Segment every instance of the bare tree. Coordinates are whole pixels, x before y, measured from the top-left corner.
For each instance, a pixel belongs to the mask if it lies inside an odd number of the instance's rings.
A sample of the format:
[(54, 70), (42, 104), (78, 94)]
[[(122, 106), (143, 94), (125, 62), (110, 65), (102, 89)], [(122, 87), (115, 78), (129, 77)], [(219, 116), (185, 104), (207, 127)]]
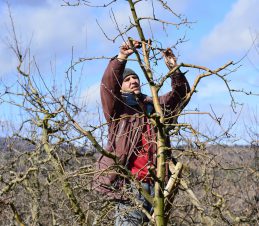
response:
[[(157, 130), (156, 134), (157, 160), (152, 176), (155, 183), (154, 196), (150, 196), (124, 165), (118, 164), (104, 171), (95, 171), (93, 165), (96, 160), (88, 149), (80, 150), (80, 146), (86, 146), (90, 149), (118, 162), (116, 154), (106, 151), (103, 144), (107, 141), (107, 124), (99, 120), (98, 125), (82, 124), (77, 120), (82, 110), (73, 102), (74, 88), (71, 81), (74, 68), (84, 61), (107, 57), (81, 58), (69, 66), (68, 77), (69, 88), (60, 95), (45, 83), (37, 62), (30, 54), (29, 48), (23, 51), (19, 45), (11, 12), (12, 41), (10, 45), (18, 60), (19, 89), (14, 91), (4, 85), (0, 96), (0, 102), (16, 105), (25, 115), (20, 127), (5, 145), (9, 155), (1, 168), (0, 191), (1, 218), (5, 219), (4, 224), (7, 225), (14, 221), (19, 225), (112, 225), (114, 220), (114, 202), (104, 195), (100, 196), (91, 185), (93, 175), (107, 174), (115, 172), (133, 183), (153, 207), (154, 214), (147, 212), (127, 187), (116, 192), (122, 193), (131, 201), (132, 207), (143, 211), (153, 225), (236, 225), (245, 223), (255, 225), (258, 221), (258, 208), (254, 199), (258, 178), (258, 173), (252, 164), (254, 158), (248, 148), (231, 148), (218, 145), (213, 146), (223, 137), (229, 137), (233, 123), (226, 128), (221, 125), (221, 117), (217, 116), (212, 108), (210, 112), (182, 111), (195, 94), (201, 80), (215, 75), (228, 89), (233, 110), (235, 102), (228, 80), (228, 75), (237, 69), (238, 65), (232, 61), (213, 69), (203, 66), (186, 63), (182, 63), (172, 67), (172, 49), (186, 40), (183, 38), (175, 41), (169, 46), (165, 46), (154, 37), (148, 37), (145, 25), (146, 20), (152, 29), (154, 23), (160, 24), (165, 30), (172, 27), (177, 29), (182, 26), (188, 26), (192, 24), (183, 16), (174, 12), (170, 4), (162, 0), (145, 1), (139, 0), (127, 0), (127, 6), (131, 12), (128, 24), (122, 27), (111, 9), (112, 18), (117, 32), (114, 38), (109, 36), (99, 22), (100, 30), (111, 41), (123, 40), (132, 43), (131, 33), (135, 33), (142, 46), (139, 50), (135, 49), (134, 56), (131, 60), (137, 62), (144, 74), (152, 96), (155, 113), (147, 116)], [(195, 72), (196, 76), (190, 90), (174, 112), (166, 112), (158, 100), (159, 92), (170, 76), (178, 69), (185, 70), (186, 68)], [(179, 123), (178, 120), (185, 116), (196, 115), (209, 116), (214, 124), (221, 128), (221, 134), (210, 134), (209, 128), (204, 133), (188, 122)], [(117, 0), (100, 2), (83, 1), (62, 1), (68, 6), (101, 7), (106, 10), (117, 4)], [(152, 7), (152, 15), (142, 16), (137, 11), (143, 2), (148, 2)], [(155, 65), (163, 65), (163, 58), (169, 71), (158, 73)], [(158, 5), (171, 17), (162, 18), (156, 11)], [(166, 178), (166, 164), (171, 172), (170, 177)], [(32, 66), (37, 73), (32, 73)], [(166, 141), (170, 138), (170, 144)]]

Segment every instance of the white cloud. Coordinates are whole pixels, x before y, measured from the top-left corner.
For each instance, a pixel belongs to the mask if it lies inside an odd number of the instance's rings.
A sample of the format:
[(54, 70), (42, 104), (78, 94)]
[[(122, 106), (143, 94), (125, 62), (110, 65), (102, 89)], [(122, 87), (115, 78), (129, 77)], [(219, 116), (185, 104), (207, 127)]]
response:
[[(48, 1), (48, 4), (42, 4), (34, 7), (30, 4), (12, 4), (11, 9), (12, 15), (15, 23), (16, 31), (19, 42), (23, 48), (31, 47), (31, 55), (35, 56), (42, 66), (44, 63), (49, 66), (49, 61), (54, 55), (59, 60), (70, 57), (72, 45), (74, 48), (74, 55), (76, 58), (83, 55), (87, 51), (89, 47), (95, 48), (101, 46), (99, 45), (94, 46), (93, 42), (97, 43), (101, 34), (97, 30), (98, 28), (95, 21), (95, 17), (89, 9), (84, 7), (61, 7), (60, 3)], [(15, 58), (9, 54), (8, 49), (5, 43), (6, 38), (11, 39), (10, 35), (11, 25), (8, 13), (7, 5), (0, 4), (0, 11), (1, 15), (0, 26), (0, 64), (1, 68), (0, 75), (10, 72), (11, 69), (14, 68), (14, 64), (10, 64), (10, 62), (16, 62)], [(88, 40), (90, 44), (87, 46)]]
[(3, 43), (0, 43), (0, 77), (4, 76), (7, 73), (14, 70), (17, 63), (16, 59), (14, 58), (14, 54), (12, 52), (10, 48)]
[(16, 12), (14, 8), (15, 17), (15, 21), (19, 22), (18, 28), (22, 29), (23, 34), (27, 34), (27, 40), (32, 36), (32, 47), (36, 50), (44, 53), (49, 52), (63, 53), (69, 48), (73, 45), (76, 46), (81, 46), (83, 39), (83, 33), (84, 19), (83, 14), (80, 8), (77, 8), (78, 12), (74, 12), (73, 8), (61, 7), (58, 5), (52, 5), (48, 7), (32, 8), (24, 8), (22, 14), (21, 11)]
[[(58, 4), (54, 2), (40, 6), (42, 7), (32, 7), (28, 5), (14, 5), (11, 9), (19, 42), (23, 48), (31, 47), (30, 48), (31, 57), (35, 56), (38, 64), (42, 71), (50, 71), (50, 66), (49, 62), (53, 60), (56, 66), (60, 68), (62, 71), (66, 70), (70, 61), (72, 45), (74, 48), (74, 59), (86, 56), (113, 55), (108, 52), (115, 49), (111, 48), (112, 43), (107, 44), (107, 41), (96, 24), (95, 19), (98, 15), (84, 7), (62, 7)], [(10, 34), (11, 27), (8, 13), (7, 6), (0, 3), (0, 12), (1, 16), (0, 21), (0, 76), (10, 77), (9, 75), (14, 73), (16, 71), (17, 59), (6, 44), (6, 38), (11, 39)], [(111, 27), (111, 22), (106, 20), (105, 27)], [(100, 18), (104, 21), (104, 15)]]
[(200, 98), (219, 98), (221, 94), (225, 94), (229, 91), (227, 91), (227, 87), (224, 85), (223, 81), (217, 81), (217, 79), (212, 79), (210, 80), (204, 81), (200, 83), (197, 89), (198, 91), (197, 97)]
[(88, 106), (87, 109), (96, 108), (96, 106), (100, 106), (101, 102), (100, 91), (100, 83), (97, 83), (89, 87), (84, 91), (83, 92), (81, 96), (82, 100), (82, 103)]
[(202, 40), (201, 46), (201, 50), (199, 52), (203, 53), (201, 57), (204, 59), (212, 59), (216, 57), (228, 54), (244, 54), (248, 50), (252, 43), (253, 39), (253, 32), (258, 32), (259, 28), (259, 24), (258, 23), (259, 19), (258, 8), (258, 0), (252, 0), (249, 1), (245, 0), (238, 0), (233, 6), (230, 12), (225, 16), (224, 20), (213, 29), (209, 35)]
[[(30, 43), (31, 55), (36, 56), (37, 61), (41, 66), (49, 69), (49, 62), (54, 56), (60, 63), (65, 57), (69, 59), (71, 52), (71, 47), (74, 46), (74, 54), (75, 58), (80, 57), (108, 55), (109, 56), (116, 54), (118, 50), (114, 52), (114, 44), (107, 40), (96, 23), (97, 18), (100, 24), (110, 37), (114, 37), (119, 33), (116, 30), (116, 24), (112, 22), (110, 8), (103, 8), (99, 9), (80, 6), (78, 7), (61, 7), (62, 1), (57, 1), (45, 0), (41, 1), (21, 0), (22, 1), (11, 0), (11, 9), (15, 25), (18, 38), (21, 42), (21, 44), (25, 49)], [(127, 2), (122, 1), (112, 5), (117, 22), (124, 27), (129, 24), (129, 20), (131, 13)], [(1, 67), (0, 76), (9, 72), (15, 67), (16, 59), (11, 55), (7, 54), (7, 49), (2, 41), (0, 44), (0, 65)], [(10, 29), (10, 21), (7, 8), (7, 5), (0, 3), (0, 11), (1, 15), (0, 22), (0, 40), (5, 39)], [(152, 16), (152, 10), (151, 3), (146, 1), (138, 3), (138, 14)], [(156, 15), (160, 18), (162, 8), (156, 8)], [(137, 36), (135, 28), (129, 35), (133, 37)], [(149, 31), (149, 24), (144, 22), (144, 29)], [(157, 24), (153, 31), (157, 37), (159, 33), (155, 31), (158, 25)], [(116, 44), (117, 48), (120, 45), (121, 39)]]

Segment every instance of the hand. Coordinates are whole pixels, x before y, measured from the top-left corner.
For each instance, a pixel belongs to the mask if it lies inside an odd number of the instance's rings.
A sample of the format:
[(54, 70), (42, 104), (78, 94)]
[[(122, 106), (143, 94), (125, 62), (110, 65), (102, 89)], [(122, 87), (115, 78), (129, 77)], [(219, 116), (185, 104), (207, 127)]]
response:
[(172, 70), (176, 65), (177, 67), (177, 59), (174, 54), (170, 48), (167, 48), (166, 50), (162, 52), (165, 62), (165, 63), (169, 70)]
[(131, 44), (130, 41), (124, 42), (120, 47), (120, 51), (118, 57), (119, 60), (126, 60), (128, 56), (129, 56), (134, 52), (136, 48), (140, 48), (141, 46), (141, 42), (134, 40), (133, 40)]

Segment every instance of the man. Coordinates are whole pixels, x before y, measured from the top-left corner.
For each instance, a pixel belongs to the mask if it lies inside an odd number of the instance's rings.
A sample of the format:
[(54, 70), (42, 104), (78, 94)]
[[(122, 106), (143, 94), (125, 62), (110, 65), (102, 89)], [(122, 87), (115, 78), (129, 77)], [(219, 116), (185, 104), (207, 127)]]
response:
[[(132, 69), (125, 68), (127, 59), (135, 50), (141, 46), (139, 41), (133, 41), (132, 43), (126, 42), (121, 46), (118, 56), (113, 58), (106, 69), (101, 82), (101, 98), (104, 115), (109, 125), (108, 132), (108, 140), (107, 151), (114, 153), (118, 158), (118, 163), (113, 160), (105, 156), (101, 156), (97, 163), (97, 168), (104, 172), (95, 180), (98, 181), (98, 190), (103, 192), (111, 197), (117, 198), (120, 202), (117, 213), (119, 213), (116, 219), (116, 225), (130, 226), (141, 225), (147, 220), (146, 215), (142, 212), (138, 210), (129, 210), (130, 203), (124, 202), (125, 198), (121, 188), (128, 181), (122, 178), (113, 166), (118, 165), (125, 166), (134, 178), (139, 181), (147, 192), (152, 195), (153, 191), (153, 182), (149, 168), (155, 168), (156, 160), (156, 135), (154, 126), (150, 122), (148, 118), (154, 111), (153, 103), (151, 98), (141, 93), (141, 89), (139, 77)], [(186, 95), (189, 91), (189, 85), (184, 75), (178, 69), (171, 77), (171, 81), (172, 90), (164, 95), (159, 97), (159, 102), (164, 109), (171, 117)], [(141, 202), (146, 211), (151, 213), (151, 206), (138, 192), (135, 186), (130, 186), (131, 190)], [(166, 62), (170, 69), (176, 65), (176, 60), (173, 54), (169, 50), (163, 54), (168, 54)], [(123, 211), (127, 214), (122, 216)], [(113, 170), (111, 173), (107, 170)]]

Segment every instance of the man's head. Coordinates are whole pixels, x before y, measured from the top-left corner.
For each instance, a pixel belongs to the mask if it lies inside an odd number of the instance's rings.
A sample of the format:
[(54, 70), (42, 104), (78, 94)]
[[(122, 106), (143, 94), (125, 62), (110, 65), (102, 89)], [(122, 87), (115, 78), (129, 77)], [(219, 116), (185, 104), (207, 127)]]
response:
[(126, 67), (123, 74), (122, 91), (125, 92), (134, 92), (135, 94), (139, 94), (141, 91), (139, 78), (137, 74), (131, 69), (127, 68)]

